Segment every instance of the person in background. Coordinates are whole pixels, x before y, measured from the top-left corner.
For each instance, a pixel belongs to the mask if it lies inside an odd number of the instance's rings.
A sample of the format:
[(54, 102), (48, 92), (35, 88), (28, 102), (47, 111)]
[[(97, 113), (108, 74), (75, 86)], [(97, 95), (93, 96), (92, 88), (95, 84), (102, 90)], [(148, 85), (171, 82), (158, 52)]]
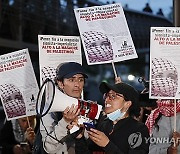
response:
[[(156, 107), (157, 109), (157, 102), (156, 104), (157, 99), (150, 99), (149, 96), (149, 89), (145, 88), (141, 93), (140, 91), (139, 102), (141, 109), (141, 113), (139, 119), (141, 122), (145, 123), (147, 119), (147, 118), (153, 109), (154, 110)], [(149, 82), (148, 83), (149, 85)]]
[[(175, 98), (176, 94), (177, 94), (178, 84), (178, 72), (176, 66), (169, 59), (161, 58), (153, 58), (152, 61), (152, 66), (151, 71), (152, 69), (151, 80), (151, 95), (159, 99), (155, 102), (157, 103), (157, 107), (153, 110), (151, 112), (147, 119), (145, 124), (146, 124), (149, 130), (150, 136), (150, 148), (149, 153), (152, 154), (164, 154), (170, 152), (168, 149), (169, 149), (173, 146), (170, 145), (175, 145), (176, 150), (180, 152), (178, 144), (174, 144), (172, 140), (174, 136), (172, 135), (179, 133), (180, 131), (180, 120), (179, 122), (180, 114), (180, 101), (178, 100), (177, 99), (176, 106), (176, 128), (174, 128), (174, 124), (175, 106), (174, 100), (166, 99), (161, 99), (159, 98), (167, 97), (171, 97)], [(171, 151), (172, 153), (172, 148)]]
[[(73, 120), (77, 118), (79, 111), (78, 106), (76, 106), (72, 104), (72, 106), (66, 108), (63, 113), (61, 112), (57, 112), (49, 113), (42, 118), (44, 125), (40, 125), (40, 130), (41, 132), (44, 149), (47, 153), (66, 154), (73, 154), (75, 153), (74, 148), (74, 142), (73, 140), (66, 142), (63, 144), (59, 142), (59, 141), (67, 135), (68, 135), (68, 131), (67, 127)], [(81, 98), (82, 91), (85, 83), (85, 79), (88, 77), (80, 64), (75, 62), (68, 62), (59, 65), (56, 70), (56, 73), (55, 82), (58, 87), (59, 90), (71, 97), (79, 99)], [(58, 103), (63, 103), (60, 99)], [(46, 129), (48, 131), (48, 135), (46, 131)]]
[(148, 154), (149, 150), (149, 143), (144, 139), (149, 139), (149, 135), (147, 127), (142, 123), (134, 119), (134, 117), (138, 117), (140, 113), (140, 109), (138, 103), (138, 99), (139, 95), (137, 91), (131, 86), (125, 83), (121, 82), (114, 85), (110, 85), (104, 82), (102, 82), (100, 86), (100, 91), (104, 94), (105, 104), (104, 112), (99, 119), (95, 128), (91, 128), (87, 131), (89, 137), (87, 140), (83, 135), (78, 137), (75, 144), (76, 154), (102, 153), (111, 154)]
[(121, 83), (122, 82), (121, 77), (115, 77), (115, 84)]
[[(156, 108), (150, 112), (152, 113), (149, 115), (145, 124), (146, 124), (149, 130), (150, 136), (153, 139), (149, 140), (154, 142), (150, 142), (150, 147), (149, 154), (167, 154), (165, 153), (172, 154), (169, 152), (176, 151), (176, 152), (180, 151), (179, 143), (179, 139), (176, 137), (178, 133), (179, 135), (180, 129), (180, 119), (179, 121), (180, 115), (180, 101), (178, 100), (176, 104), (176, 131), (174, 132), (174, 108), (174, 100), (157, 100), (157, 108)], [(177, 138), (177, 140), (171, 139), (173, 138)], [(177, 153), (171, 153), (174, 154), (179, 154)], [(174, 143), (175, 140), (175, 145)]]
[(9, 121), (6, 121), (0, 133), (0, 144), (2, 147), (2, 154), (31, 154), (32, 152), (32, 146), (35, 138), (35, 134), (36, 118), (35, 116), (28, 116), (30, 117), (26, 117), (13, 120)]

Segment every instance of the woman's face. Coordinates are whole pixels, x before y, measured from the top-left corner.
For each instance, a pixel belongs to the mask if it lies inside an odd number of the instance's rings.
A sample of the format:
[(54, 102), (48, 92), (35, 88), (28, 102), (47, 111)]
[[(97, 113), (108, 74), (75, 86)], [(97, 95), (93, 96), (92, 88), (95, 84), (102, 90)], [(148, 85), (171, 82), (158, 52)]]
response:
[(124, 97), (123, 95), (115, 92), (116, 91), (111, 90), (106, 94), (105, 99), (105, 110), (104, 110), (106, 114), (111, 113), (117, 110), (118, 109), (124, 108), (123, 107), (125, 102)]

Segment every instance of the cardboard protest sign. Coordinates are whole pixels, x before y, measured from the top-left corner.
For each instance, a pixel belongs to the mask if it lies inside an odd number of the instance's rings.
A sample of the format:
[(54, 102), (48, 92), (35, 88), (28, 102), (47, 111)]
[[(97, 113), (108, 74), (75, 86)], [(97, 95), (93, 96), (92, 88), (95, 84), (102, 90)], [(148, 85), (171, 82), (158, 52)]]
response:
[(77, 62), (81, 64), (82, 64), (81, 46), (80, 42), (80, 38), (77, 36), (64, 36), (46, 35), (40, 35), (38, 36), (39, 46), (39, 53), (40, 73), (40, 77), (41, 81), (47, 78), (54, 79), (54, 78), (56, 74), (56, 69), (59, 64), (66, 62)]
[(24, 49), (22, 50), (21, 50), (6, 54), (0, 56), (0, 95), (2, 103), (6, 116), (7, 120), (10, 120), (28, 116), (35, 115), (35, 106), (37, 95), (37, 94), (39, 90), (34, 71), (32, 65), (28, 50), (29, 49)]
[(122, 4), (116, 3), (118, 4), (114, 4), (99, 6), (80, 8), (74, 9), (75, 14), (80, 33), (88, 65), (99, 64), (114, 62), (122, 61), (130, 59), (137, 58), (136, 50), (135, 49), (129, 30), (127, 23), (122, 6), (120, 5)]
[(178, 27), (151, 27), (151, 31), (150, 52), (150, 98), (161, 99), (175, 99), (175, 98), (179, 99), (180, 97), (180, 81), (179, 77), (180, 71), (180, 28)]

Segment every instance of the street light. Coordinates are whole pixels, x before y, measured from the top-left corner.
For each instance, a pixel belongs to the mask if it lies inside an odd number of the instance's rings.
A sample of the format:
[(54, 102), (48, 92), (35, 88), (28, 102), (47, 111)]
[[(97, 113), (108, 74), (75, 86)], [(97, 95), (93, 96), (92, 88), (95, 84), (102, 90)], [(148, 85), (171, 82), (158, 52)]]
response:
[(131, 74), (129, 76), (128, 74), (128, 79), (129, 81), (133, 81), (135, 78), (135, 76)]

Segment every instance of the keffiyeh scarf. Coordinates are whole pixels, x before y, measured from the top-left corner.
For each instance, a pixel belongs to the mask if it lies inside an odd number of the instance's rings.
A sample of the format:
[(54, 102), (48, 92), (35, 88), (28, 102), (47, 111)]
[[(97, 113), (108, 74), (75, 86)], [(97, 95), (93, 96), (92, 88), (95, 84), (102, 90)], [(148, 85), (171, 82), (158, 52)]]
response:
[[(174, 100), (158, 100), (157, 103), (157, 108), (150, 112), (152, 113), (148, 116), (148, 117), (146, 121), (146, 123), (145, 123), (149, 130), (150, 136), (152, 133), (152, 132), (155, 122), (156, 118), (158, 117), (160, 113), (165, 116), (168, 117), (174, 116)], [(180, 112), (180, 101), (179, 99), (176, 103), (176, 113)]]
[(82, 35), (84, 39), (85, 46), (87, 51), (87, 53), (90, 63), (99, 62), (108, 61), (113, 59), (113, 51), (112, 46), (110, 42), (110, 41), (106, 35), (100, 32), (94, 31), (90, 31), (88, 32), (84, 32)]

